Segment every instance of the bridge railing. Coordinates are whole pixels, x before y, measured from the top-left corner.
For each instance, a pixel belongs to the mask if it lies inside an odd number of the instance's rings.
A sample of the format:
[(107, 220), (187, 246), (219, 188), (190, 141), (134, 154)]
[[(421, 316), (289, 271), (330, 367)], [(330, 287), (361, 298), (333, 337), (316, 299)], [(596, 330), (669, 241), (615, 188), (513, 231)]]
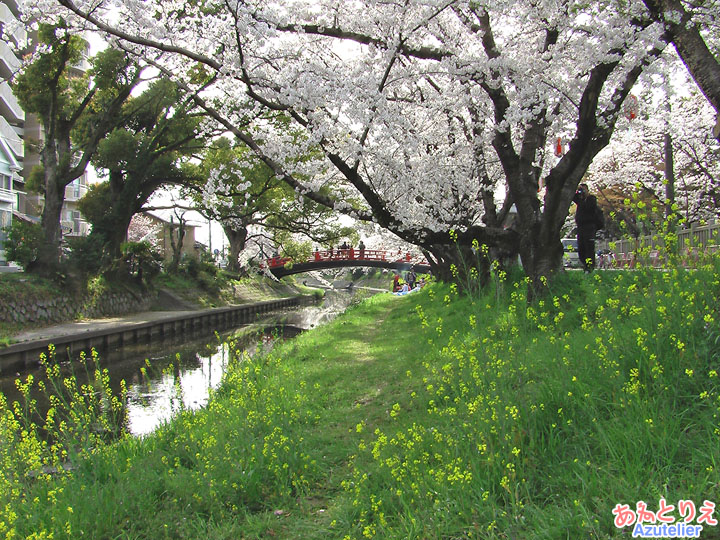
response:
[[(419, 258), (414, 256), (408, 252), (381, 250), (359, 249), (351, 248), (349, 249), (339, 249), (320, 251), (315, 251), (311, 258), (305, 262), (310, 263), (315, 262), (342, 261), (347, 260), (397, 262), (401, 262), (409, 264), (429, 264), (424, 258)], [(282, 267), (293, 260), (288, 257), (282, 257), (278, 256), (266, 259), (261, 263), (261, 267), (267, 265), (270, 269)]]

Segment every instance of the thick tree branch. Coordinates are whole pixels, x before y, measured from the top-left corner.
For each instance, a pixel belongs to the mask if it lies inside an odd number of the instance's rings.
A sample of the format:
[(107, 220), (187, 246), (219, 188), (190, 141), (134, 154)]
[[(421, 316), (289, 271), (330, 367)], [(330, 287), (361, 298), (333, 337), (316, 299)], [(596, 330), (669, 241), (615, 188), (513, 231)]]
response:
[[(709, 49), (699, 30), (698, 26), (692, 21), (691, 14), (686, 11), (682, 3), (678, 0), (643, 0), (651, 15), (655, 20), (663, 24), (668, 37), (673, 43), (680, 57), (700, 89), (720, 117), (720, 64), (717, 59)], [(716, 136), (720, 141), (720, 132)]]

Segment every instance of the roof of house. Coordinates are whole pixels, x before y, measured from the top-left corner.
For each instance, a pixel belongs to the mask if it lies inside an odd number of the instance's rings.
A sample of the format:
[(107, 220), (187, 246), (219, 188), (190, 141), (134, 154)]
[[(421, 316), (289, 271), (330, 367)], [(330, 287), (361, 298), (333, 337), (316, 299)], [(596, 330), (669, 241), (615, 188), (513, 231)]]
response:
[[(142, 211), (140, 213), (158, 221), (165, 223), (171, 226), (178, 226), (178, 222), (169, 220), (164, 218), (163, 217), (149, 211)], [(199, 226), (191, 223), (185, 222), (185, 227), (191, 227), (195, 228)]]

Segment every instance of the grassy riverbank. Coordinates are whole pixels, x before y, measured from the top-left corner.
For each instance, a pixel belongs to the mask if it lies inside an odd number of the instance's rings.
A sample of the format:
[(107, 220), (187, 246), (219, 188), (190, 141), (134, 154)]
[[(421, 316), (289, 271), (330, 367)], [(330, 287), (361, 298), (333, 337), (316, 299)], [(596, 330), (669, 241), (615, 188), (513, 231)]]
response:
[[(57, 458), (73, 465), (69, 472), (36, 475), (50, 449), (16, 433), (7, 409), (0, 419), (0, 538), (364, 538), (610, 538), (631, 536), (613, 527), (613, 506), (644, 500), (653, 511), (663, 496), (667, 502), (717, 500), (720, 477), (720, 383), (720, 315), (717, 310), (720, 287), (720, 266), (696, 271), (570, 273), (554, 284), (551, 296), (528, 307), (522, 283), (498, 278), (495, 287), (482, 297), (459, 297), (453, 288), (438, 285), (405, 297), (377, 295), (333, 322), (277, 348), (268, 355), (237, 362), (207, 410), (186, 413), (144, 440), (128, 439)], [(712, 538), (720, 529), (706, 526), (702, 538)]]

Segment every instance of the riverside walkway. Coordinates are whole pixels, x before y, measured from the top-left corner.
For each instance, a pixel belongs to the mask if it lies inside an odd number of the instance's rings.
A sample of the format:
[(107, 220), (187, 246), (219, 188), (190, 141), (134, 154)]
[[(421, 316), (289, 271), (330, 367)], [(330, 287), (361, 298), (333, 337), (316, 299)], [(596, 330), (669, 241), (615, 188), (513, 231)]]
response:
[(95, 348), (121, 347), (125, 344), (142, 342), (204, 329), (219, 329), (254, 322), (259, 314), (312, 302), (313, 296), (295, 296), (292, 297), (245, 304), (198, 310), (168, 311), (151, 311), (106, 318), (61, 323), (21, 332), (11, 337), (14, 343), (5, 348), (0, 348), (0, 376), (29, 368), (38, 364), (40, 353), (48, 351), (48, 346), (53, 345), (58, 353), (72, 355)]

